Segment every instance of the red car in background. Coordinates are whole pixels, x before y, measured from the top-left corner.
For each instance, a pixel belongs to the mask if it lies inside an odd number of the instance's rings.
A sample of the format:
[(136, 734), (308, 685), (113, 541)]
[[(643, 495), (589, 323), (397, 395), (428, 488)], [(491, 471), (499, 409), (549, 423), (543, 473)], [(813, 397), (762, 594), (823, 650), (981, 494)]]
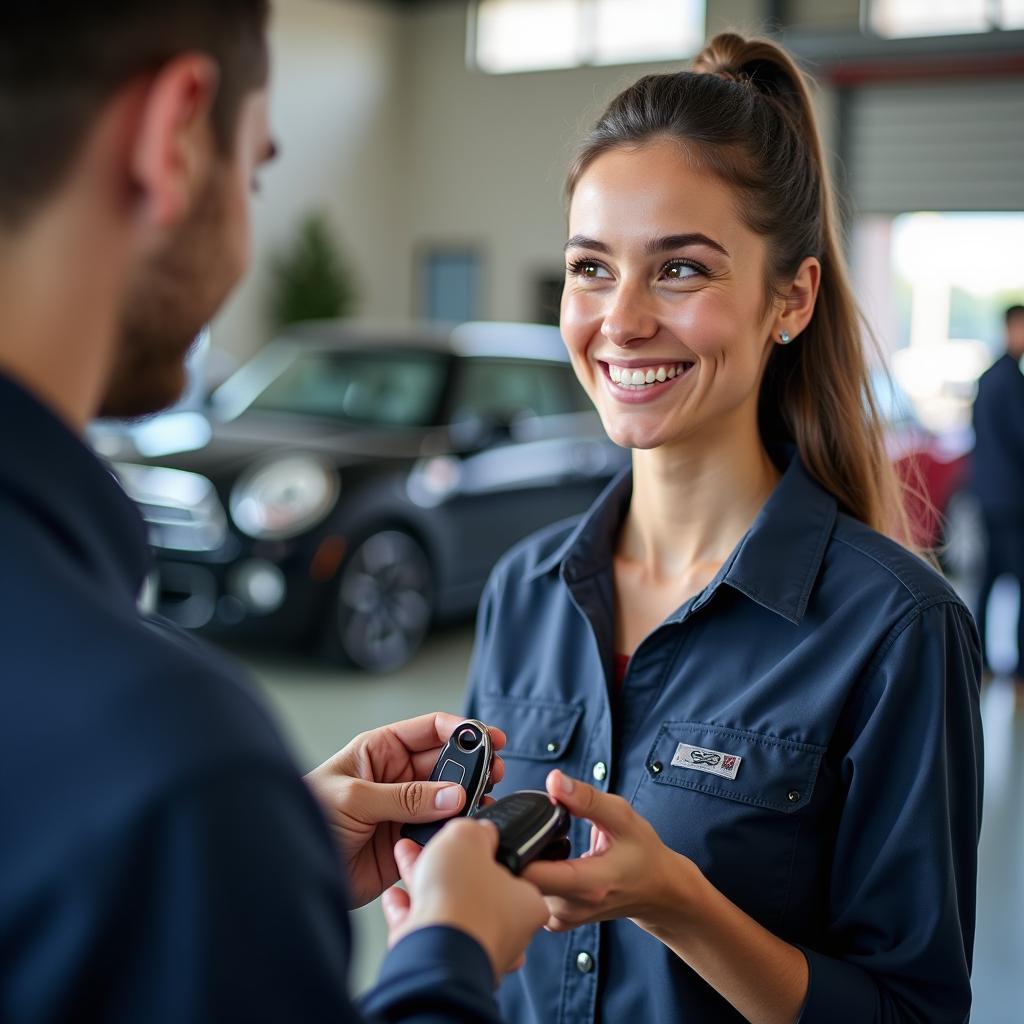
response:
[(938, 433), (924, 426), (914, 412), (909, 398), (887, 373), (879, 372), (873, 376), (872, 383), (875, 400), (885, 425), (887, 451), (904, 486), (904, 501), (914, 535), (913, 540), (921, 548), (935, 551), (945, 569), (958, 578), (971, 576), (977, 571), (981, 552), (980, 522), (974, 500), (967, 487), (973, 436), (969, 427)]

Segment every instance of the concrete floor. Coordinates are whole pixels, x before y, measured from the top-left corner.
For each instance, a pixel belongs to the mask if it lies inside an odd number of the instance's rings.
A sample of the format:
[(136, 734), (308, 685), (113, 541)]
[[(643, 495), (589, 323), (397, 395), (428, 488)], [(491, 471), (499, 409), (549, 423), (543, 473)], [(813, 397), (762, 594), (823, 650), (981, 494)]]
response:
[[(1015, 1024), (1024, 1018), (1024, 835), (1024, 709), (1015, 711), (1012, 689), (1005, 679), (996, 679), (983, 696), (986, 754), (986, 784), (983, 831), (980, 850), (979, 897), (974, 976), (975, 998), (973, 1024)], [(246, 659), (278, 711), (304, 770), (318, 764), (358, 732), (392, 720), (440, 709), (459, 713), (471, 641), (469, 628), (437, 632), (411, 666), (393, 676), (381, 678), (349, 674), (324, 665), (283, 657), (250, 656)], [(360, 992), (371, 985), (385, 948), (386, 932), (377, 903), (356, 912), (357, 955), (352, 982)], [(1005, 636), (1014, 608), (997, 594), (998, 607), (993, 610), (993, 632)], [(998, 645), (992, 656), (996, 665), (1005, 663), (1007, 651)]]

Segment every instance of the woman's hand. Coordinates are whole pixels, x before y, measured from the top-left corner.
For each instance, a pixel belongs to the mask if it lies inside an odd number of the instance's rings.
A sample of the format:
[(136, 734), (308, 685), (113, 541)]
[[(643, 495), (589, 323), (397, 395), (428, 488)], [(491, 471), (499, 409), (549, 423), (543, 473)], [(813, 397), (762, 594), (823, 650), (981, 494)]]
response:
[[(428, 822), (450, 817), (462, 808), (466, 795), (461, 785), (426, 782), (443, 745), (464, 718), (439, 712), (384, 726), (358, 735), (344, 748), (305, 777), (318, 800), (336, 840), (346, 868), (354, 907), (370, 902), (398, 880), (399, 872), (393, 853), (402, 824)], [(491, 785), (501, 781), (505, 765), (497, 755), (492, 764)], [(496, 751), (505, 745), (506, 737), (500, 729), (488, 728)]]
[(560, 932), (591, 922), (629, 917), (649, 931), (657, 919), (673, 913), (677, 918), (685, 910), (686, 882), (696, 870), (691, 861), (664, 846), (653, 827), (621, 797), (600, 792), (555, 770), (547, 777), (547, 792), (573, 815), (592, 823), (590, 849), (579, 858), (560, 862), (534, 861), (523, 874), (545, 894), (550, 916), (547, 929)]

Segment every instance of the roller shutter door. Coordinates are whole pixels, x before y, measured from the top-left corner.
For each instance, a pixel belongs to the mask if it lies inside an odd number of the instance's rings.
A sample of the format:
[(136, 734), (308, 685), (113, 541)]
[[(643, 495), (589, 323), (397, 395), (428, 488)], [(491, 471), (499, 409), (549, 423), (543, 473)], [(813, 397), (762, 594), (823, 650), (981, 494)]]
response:
[(856, 210), (861, 213), (895, 213), (918, 210), (953, 211), (1024, 211), (1024, 77), (971, 82), (966, 80), (861, 87), (851, 94), (848, 109), (846, 157), (847, 185)]

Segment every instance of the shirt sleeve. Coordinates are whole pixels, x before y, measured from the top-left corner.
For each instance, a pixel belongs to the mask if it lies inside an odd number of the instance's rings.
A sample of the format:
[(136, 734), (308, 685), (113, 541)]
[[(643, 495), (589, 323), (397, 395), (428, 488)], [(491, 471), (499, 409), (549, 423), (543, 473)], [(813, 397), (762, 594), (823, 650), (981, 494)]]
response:
[(832, 866), (825, 949), (803, 949), (811, 972), (800, 1024), (889, 1024), (927, 1021), (931, 1024), (961, 1024), (968, 1019), (976, 900), (977, 846), (980, 828), (983, 759), (979, 704), (980, 647), (974, 622), (963, 606), (945, 599), (913, 612), (891, 632), (846, 716), (838, 748), (844, 752), (839, 767), (844, 796)]
[(407, 1022), (414, 1024), (443, 1024), (456, 1021), (472, 1024), (499, 1024), (500, 1019), (494, 995), (493, 972), (489, 959), (479, 944), (463, 932), (447, 927), (432, 927), (413, 932), (396, 945), (385, 960), (377, 986), (363, 998), (362, 1008), (374, 1021)]
[(144, 820), (115, 855), (94, 858), (103, 878), (92, 877), (88, 890), (108, 893), (104, 938), (91, 991), (75, 1001), (85, 1017), (90, 1006), (107, 1022), (218, 1024), (228, 1021), (308, 1024), (383, 1021), (417, 1024), (495, 1020), (492, 967), (482, 949), (470, 937), (448, 928), (425, 929), (410, 936), (394, 950), (367, 1007), (357, 1007), (347, 988), (352, 939), (337, 854), (305, 784), (278, 765), (246, 765), (185, 787)]

